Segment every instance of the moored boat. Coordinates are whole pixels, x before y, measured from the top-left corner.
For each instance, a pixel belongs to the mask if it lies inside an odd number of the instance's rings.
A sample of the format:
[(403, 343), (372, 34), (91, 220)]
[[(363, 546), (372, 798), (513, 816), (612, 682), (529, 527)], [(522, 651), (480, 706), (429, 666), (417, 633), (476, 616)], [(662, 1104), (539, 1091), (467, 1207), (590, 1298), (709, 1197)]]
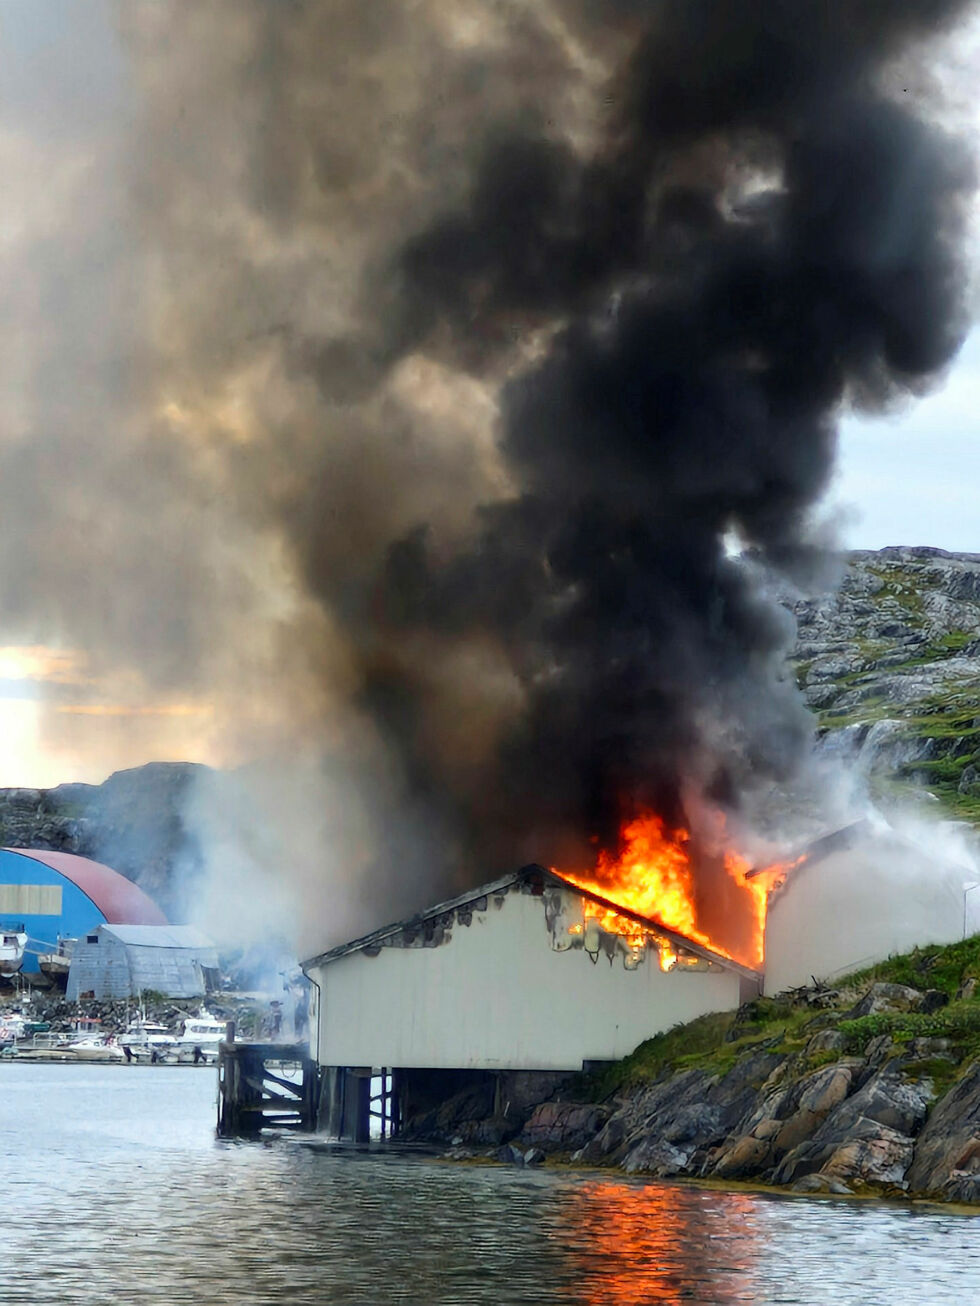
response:
[(112, 1037), (93, 1034), (86, 1034), (68, 1044), (65, 1050), (75, 1058), (82, 1061), (119, 1062), (125, 1060), (125, 1053)]
[(25, 1032), (25, 1021), (18, 1013), (0, 1018), (0, 1048), (14, 1047), (19, 1039), (23, 1037)]
[(214, 1017), (209, 1013), (203, 1012), (197, 1016), (184, 1018), (176, 1039), (176, 1047), (179, 1060), (211, 1063), (217, 1060), (218, 1046), (226, 1037), (227, 1023)]
[(50, 978), (59, 981), (66, 980), (70, 966), (72, 949), (76, 940), (72, 938), (59, 938), (55, 950), (38, 954), (38, 964), (40, 972)]
[(8, 925), (1, 926), (0, 941), (0, 976), (9, 978), (19, 972), (22, 966), (28, 937), (23, 924)]
[(131, 1021), (124, 1034), (119, 1036), (118, 1042), (127, 1060), (159, 1062), (176, 1059), (177, 1041), (165, 1025), (141, 1017)]

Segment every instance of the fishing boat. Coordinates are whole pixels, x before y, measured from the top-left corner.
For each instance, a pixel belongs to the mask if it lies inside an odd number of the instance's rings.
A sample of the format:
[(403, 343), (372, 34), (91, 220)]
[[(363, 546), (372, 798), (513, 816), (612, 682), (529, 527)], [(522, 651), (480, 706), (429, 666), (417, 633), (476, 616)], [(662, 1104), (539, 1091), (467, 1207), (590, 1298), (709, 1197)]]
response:
[(66, 981), (70, 965), (72, 949), (76, 940), (72, 938), (59, 938), (54, 948), (50, 951), (39, 953), (38, 958), (38, 964), (40, 972), (52, 980), (61, 981)]

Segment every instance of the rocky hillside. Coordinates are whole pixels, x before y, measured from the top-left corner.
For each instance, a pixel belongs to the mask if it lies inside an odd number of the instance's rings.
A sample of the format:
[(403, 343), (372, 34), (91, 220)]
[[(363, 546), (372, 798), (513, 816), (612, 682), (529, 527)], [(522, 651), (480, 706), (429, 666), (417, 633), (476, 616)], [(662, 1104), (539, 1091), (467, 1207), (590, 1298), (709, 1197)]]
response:
[(980, 1202), (980, 937), (946, 947), (923, 949), (843, 980), (837, 989), (809, 989), (748, 1004), (737, 1012), (706, 1016), (642, 1044), (631, 1056), (597, 1076), (574, 1076), (537, 1103), (509, 1090), (495, 1101), (506, 1101), (505, 1115), (482, 1113), (471, 1089), (409, 1126), (410, 1137), (449, 1141), (455, 1158), (482, 1156), (510, 1163), (543, 1162), (548, 1155), (663, 1177), (689, 1177), (760, 1182), (806, 1192), (914, 1194), (967, 1202)]
[(105, 862), (140, 885), (172, 919), (181, 919), (180, 887), (187, 873), (197, 868), (197, 847), (182, 818), (183, 801), (196, 775), (206, 768), (184, 763), (157, 763), (114, 773), (102, 785), (66, 784), (48, 790), (26, 789), (0, 789), (0, 847), (41, 848), (77, 853)]
[(803, 599), (790, 603), (797, 622), (798, 637), (792, 660), (799, 685), (816, 716), (823, 744), (867, 769), (872, 790), (879, 799), (931, 792), (957, 817), (980, 823), (980, 555), (947, 553), (937, 549), (896, 547), (874, 552), (853, 552), (838, 591), (819, 600)]

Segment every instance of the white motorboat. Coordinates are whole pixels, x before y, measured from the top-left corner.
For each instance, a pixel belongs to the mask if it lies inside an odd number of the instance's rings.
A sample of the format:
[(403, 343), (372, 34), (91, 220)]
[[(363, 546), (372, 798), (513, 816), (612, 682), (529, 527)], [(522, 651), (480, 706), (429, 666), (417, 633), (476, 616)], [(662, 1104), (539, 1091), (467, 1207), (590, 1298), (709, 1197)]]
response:
[(23, 925), (1, 926), (3, 932), (0, 935), (0, 976), (10, 977), (19, 972), (22, 966), (28, 937)]
[(127, 1060), (147, 1061), (154, 1062), (175, 1060), (177, 1051), (177, 1041), (165, 1025), (141, 1017), (130, 1022), (124, 1034), (120, 1035), (118, 1042)]
[(94, 1034), (85, 1034), (67, 1044), (65, 1050), (78, 1060), (102, 1062), (120, 1062), (126, 1059), (122, 1048), (110, 1037)]
[(218, 1045), (226, 1039), (226, 1022), (218, 1019), (203, 1011), (199, 1016), (185, 1018), (178, 1032), (176, 1044), (179, 1061), (204, 1061), (210, 1063), (216, 1061), (218, 1053)]

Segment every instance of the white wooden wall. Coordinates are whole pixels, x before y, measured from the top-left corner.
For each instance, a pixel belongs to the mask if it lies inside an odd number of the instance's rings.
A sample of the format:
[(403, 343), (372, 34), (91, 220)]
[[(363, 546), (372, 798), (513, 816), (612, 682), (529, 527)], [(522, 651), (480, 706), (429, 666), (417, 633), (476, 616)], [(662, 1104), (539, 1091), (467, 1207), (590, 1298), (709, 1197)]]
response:
[(939, 861), (899, 840), (885, 836), (837, 853), (791, 874), (785, 889), (773, 899), (767, 920), (766, 941), (765, 993), (770, 995), (811, 982), (811, 976), (833, 983), (838, 977), (919, 945), (953, 942), (963, 935), (963, 884), (970, 877), (963, 868)]
[(454, 924), (450, 942), (434, 947), (384, 948), (374, 957), (359, 951), (308, 972), (320, 989), (318, 1058), (323, 1065), (498, 1069), (578, 1070), (584, 1061), (616, 1059), (628, 1054), (644, 1039), (703, 1013), (735, 1008), (739, 1001), (739, 976), (727, 970), (661, 972), (656, 952), (648, 952), (636, 970), (625, 970), (621, 955), (611, 961), (601, 952), (595, 964), (583, 949), (554, 950), (542, 898), (514, 891), (484, 912), (473, 912), (471, 925)]

